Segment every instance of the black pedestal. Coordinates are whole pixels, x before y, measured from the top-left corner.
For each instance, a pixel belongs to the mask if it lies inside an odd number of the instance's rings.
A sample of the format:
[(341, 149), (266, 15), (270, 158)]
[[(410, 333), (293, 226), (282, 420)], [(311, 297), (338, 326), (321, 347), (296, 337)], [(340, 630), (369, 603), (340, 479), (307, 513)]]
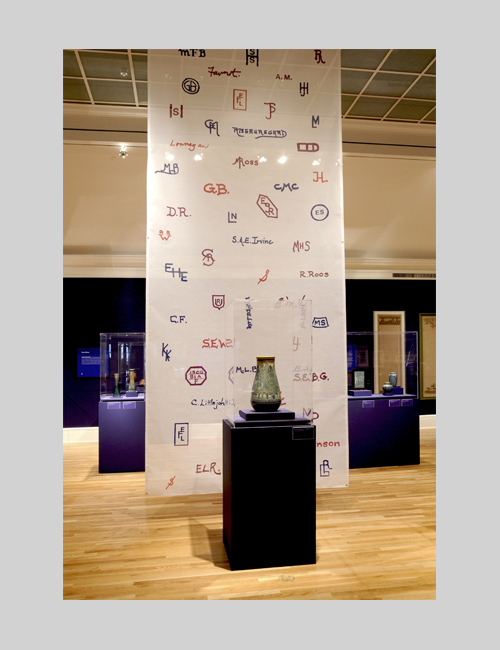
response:
[(238, 417), (234, 425), (229, 420), (223, 420), (223, 539), (231, 569), (236, 570), (299, 565), (316, 564), (316, 427), (304, 418), (274, 421), (245, 421)]

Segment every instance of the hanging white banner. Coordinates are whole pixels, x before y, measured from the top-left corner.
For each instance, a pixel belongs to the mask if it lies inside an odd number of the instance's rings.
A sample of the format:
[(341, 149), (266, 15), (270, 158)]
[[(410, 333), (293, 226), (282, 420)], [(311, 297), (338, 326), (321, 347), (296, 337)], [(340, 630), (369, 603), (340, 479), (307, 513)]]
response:
[(340, 83), (340, 50), (148, 50), (148, 202), (146, 324), (146, 492), (156, 494), (222, 493), (222, 420), (226, 412), (224, 351), (232, 344), (225, 334), (225, 308), (235, 299), (312, 300), (313, 315), (313, 416), (317, 429), (317, 487), (345, 487), (348, 483), (347, 371), (346, 353)]

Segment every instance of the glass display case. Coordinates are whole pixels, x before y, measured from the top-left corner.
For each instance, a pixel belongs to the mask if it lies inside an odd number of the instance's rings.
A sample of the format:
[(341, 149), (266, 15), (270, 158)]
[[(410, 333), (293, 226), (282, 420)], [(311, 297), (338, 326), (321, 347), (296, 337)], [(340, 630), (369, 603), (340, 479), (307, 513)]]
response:
[(100, 333), (100, 401), (106, 401), (132, 399), (144, 399), (145, 391), (145, 333)]
[(235, 299), (226, 309), (226, 338), (232, 342), (232, 347), (226, 347), (226, 417), (233, 425), (244, 419), (257, 419), (263, 411), (268, 420), (297, 417), (312, 420), (312, 302), (308, 300)]
[(418, 369), (418, 333), (414, 331), (402, 332), (379, 332), (347, 332), (347, 343), (348, 395), (352, 396), (387, 395), (385, 396), (408, 395), (418, 398), (419, 392)]

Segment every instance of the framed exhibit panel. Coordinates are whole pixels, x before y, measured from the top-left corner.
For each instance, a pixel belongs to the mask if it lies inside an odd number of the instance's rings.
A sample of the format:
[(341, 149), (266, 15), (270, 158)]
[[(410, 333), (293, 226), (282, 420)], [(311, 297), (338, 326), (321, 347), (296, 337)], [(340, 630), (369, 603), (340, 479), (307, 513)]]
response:
[(353, 371), (353, 385), (355, 389), (365, 389), (365, 371), (363, 370), (356, 369), (354, 370)]
[(419, 330), (420, 348), (420, 399), (436, 399), (436, 314), (426, 313), (419, 314), (420, 324)]
[(366, 345), (357, 345), (357, 367), (361, 369), (365, 369), (369, 367), (368, 348)]
[(390, 373), (396, 372), (402, 383), (403, 392), (406, 392), (405, 379), (405, 311), (373, 311), (374, 347), (374, 392), (379, 394)]

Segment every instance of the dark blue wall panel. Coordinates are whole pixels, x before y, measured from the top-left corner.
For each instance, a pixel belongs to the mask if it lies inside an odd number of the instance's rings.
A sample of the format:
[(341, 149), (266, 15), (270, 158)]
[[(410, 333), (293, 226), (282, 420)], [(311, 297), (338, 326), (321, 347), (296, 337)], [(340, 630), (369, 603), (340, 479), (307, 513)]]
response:
[[(77, 378), (77, 348), (98, 347), (100, 342), (99, 336), (101, 332), (145, 332), (145, 299), (146, 279), (96, 278), (65, 278), (63, 284), (63, 377), (64, 403), (63, 424), (64, 428), (98, 426), (99, 378)], [(405, 310), (406, 330), (419, 331), (419, 313), (436, 313), (436, 283), (432, 280), (346, 280), (346, 299), (347, 331), (373, 331), (373, 311), (388, 310)], [(436, 414), (436, 400), (419, 400), (420, 414)]]
[[(386, 310), (391, 311), (405, 311), (405, 330), (419, 332), (419, 313), (436, 313), (436, 280), (346, 280), (346, 324), (348, 332), (365, 331), (373, 332), (373, 312)], [(419, 399), (419, 411), (420, 415), (436, 414), (436, 400), (425, 400)]]
[(63, 424), (64, 428), (98, 426), (99, 378), (79, 378), (77, 374), (77, 348), (100, 347), (100, 332), (145, 332), (145, 279), (99, 278), (65, 278), (63, 284), (63, 389), (64, 393), (63, 410)]

